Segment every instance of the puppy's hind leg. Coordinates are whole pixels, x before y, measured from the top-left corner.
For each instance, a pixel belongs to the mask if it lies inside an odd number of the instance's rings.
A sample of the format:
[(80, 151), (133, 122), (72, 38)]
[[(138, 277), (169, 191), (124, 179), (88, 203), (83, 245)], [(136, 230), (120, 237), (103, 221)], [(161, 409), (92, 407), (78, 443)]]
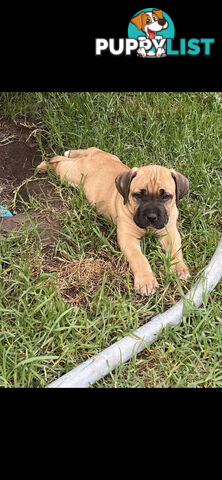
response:
[(84, 154), (86, 150), (84, 149), (81, 149), (77, 150), (66, 150), (68, 151), (64, 152), (64, 156), (70, 158), (74, 158)]
[(70, 158), (75, 158), (88, 155), (92, 153), (93, 150), (98, 150), (95, 147), (91, 147), (87, 149), (81, 149), (73, 150), (71, 149), (64, 152), (64, 156)]

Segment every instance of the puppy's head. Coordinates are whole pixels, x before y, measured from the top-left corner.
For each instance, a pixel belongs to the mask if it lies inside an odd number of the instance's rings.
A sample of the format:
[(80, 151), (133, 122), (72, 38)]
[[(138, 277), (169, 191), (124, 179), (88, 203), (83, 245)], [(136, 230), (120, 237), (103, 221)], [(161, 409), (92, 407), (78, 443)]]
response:
[(161, 10), (157, 10), (153, 9), (152, 12), (142, 12), (136, 16), (131, 19), (131, 21), (138, 29), (144, 31), (148, 36), (149, 30), (153, 32), (157, 32), (167, 28), (168, 27), (168, 23), (165, 18), (164, 18)]
[(125, 203), (130, 211), (137, 226), (143, 229), (150, 227), (158, 230), (163, 228), (168, 223), (172, 208), (175, 204), (178, 205), (179, 200), (186, 194), (189, 188), (189, 183), (186, 177), (172, 169), (168, 169), (164, 167), (153, 165), (142, 167), (135, 167), (119, 175), (116, 179), (116, 188), (123, 197)]

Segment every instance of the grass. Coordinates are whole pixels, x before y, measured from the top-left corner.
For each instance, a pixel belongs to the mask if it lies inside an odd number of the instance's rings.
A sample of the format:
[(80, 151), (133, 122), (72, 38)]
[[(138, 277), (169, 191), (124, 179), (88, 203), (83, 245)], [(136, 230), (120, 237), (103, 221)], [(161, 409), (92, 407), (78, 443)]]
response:
[[(31, 232), (24, 228), (21, 232), (1, 238), (0, 249), (1, 264), (0, 269), (0, 387), (44, 387), (52, 381), (145, 323), (153, 316), (172, 306), (180, 297), (180, 290), (163, 253), (155, 238), (148, 233), (141, 243), (160, 285), (160, 291), (144, 300), (133, 292), (131, 274), (117, 244), (115, 226), (107, 219), (102, 217), (87, 203), (83, 190), (62, 184), (51, 171), (48, 177), (63, 204), (58, 214), (62, 224), (59, 238), (49, 249), (45, 249), (35, 227)], [(183, 291), (187, 291), (197, 279), (200, 272), (213, 255), (220, 237), (221, 227), (221, 141), (222, 137), (220, 96), (210, 92), (182, 93), (114, 93), (110, 92), (80, 93), (9, 93), (1, 93), (0, 106), (0, 121), (9, 120), (33, 125), (33, 131), (44, 159), (72, 148), (85, 148), (95, 146), (115, 154), (130, 167), (153, 163), (176, 169), (188, 177), (191, 185), (189, 193), (180, 203), (179, 229), (181, 233), (184, 256), (192, 274), (190, 280), (182, 285)], [(128, 387), (212, 387), (222, 387), (222, 353), (221, 340), (222, 326), (220, 284), (201, 308), (191, 310), (188, 319), (176, 327), (164, 329), (159, 340), (130, 361), (95, 384), (93, 388)], [(50, 209), (50, 201), (31, 196), (28, 202), (23, 202), (22, 209), (27, 215), (30, 209)], [(50, 269), (45, 267), (49, 256), (52, 263)]]

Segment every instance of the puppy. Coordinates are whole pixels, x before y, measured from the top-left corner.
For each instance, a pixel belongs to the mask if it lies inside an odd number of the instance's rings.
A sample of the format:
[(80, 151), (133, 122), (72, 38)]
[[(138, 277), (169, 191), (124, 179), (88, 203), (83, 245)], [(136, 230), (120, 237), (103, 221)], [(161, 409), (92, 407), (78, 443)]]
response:
[[(140, 240), (150, 228), (160, 239), (161, 245), (172, 260), (172, 268), (181, 279), (189, 278), (189, 271), (184, 261), (181, 248), (181, 239), (177, 229), (178, 207), (178, 202), (187, 192), (189, 188), (189, 183), (186, 177), (174, 170), (157, 165), (151, 165), (130, 168), (123, 164), (116, 156), (93, 147), (84, 150), (70, 150), (63, 155), (54, 157), (50, 160), (49, 165), (61, 179), (65, 179), (74, 185), (79, 185), (84, 178), (83, 186), (86, 196), (91, 204), (95, 204), (98, 211), (112, 219), (117, 227), (117, 237), (120, 248), (127, 258), (134, 277), (134, 288), (142, 295), (148, 295), (155, 292), (158, 284), (147, 259), (141, 252)], [(48, 168), (46, 162), (42, 162), (37, 168), (42, 169)]]

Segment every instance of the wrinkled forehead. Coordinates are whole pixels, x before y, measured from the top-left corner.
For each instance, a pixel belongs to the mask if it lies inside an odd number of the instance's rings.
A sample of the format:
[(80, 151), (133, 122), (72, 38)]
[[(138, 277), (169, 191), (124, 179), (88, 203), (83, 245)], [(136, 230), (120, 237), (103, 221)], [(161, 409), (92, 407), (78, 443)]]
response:
[(174, 194), (175, 190), (175, 183), (170, 171), (170, 170), (164, 167), (156, 166), (153, 165), (151, 166), (142, 167), (138, 168), (137, 174), (132, 183), (132, 190), (141, 189), (143, 188), (149, 191), (147, 192), (158, 193), (160, 189), (163, 189)]

